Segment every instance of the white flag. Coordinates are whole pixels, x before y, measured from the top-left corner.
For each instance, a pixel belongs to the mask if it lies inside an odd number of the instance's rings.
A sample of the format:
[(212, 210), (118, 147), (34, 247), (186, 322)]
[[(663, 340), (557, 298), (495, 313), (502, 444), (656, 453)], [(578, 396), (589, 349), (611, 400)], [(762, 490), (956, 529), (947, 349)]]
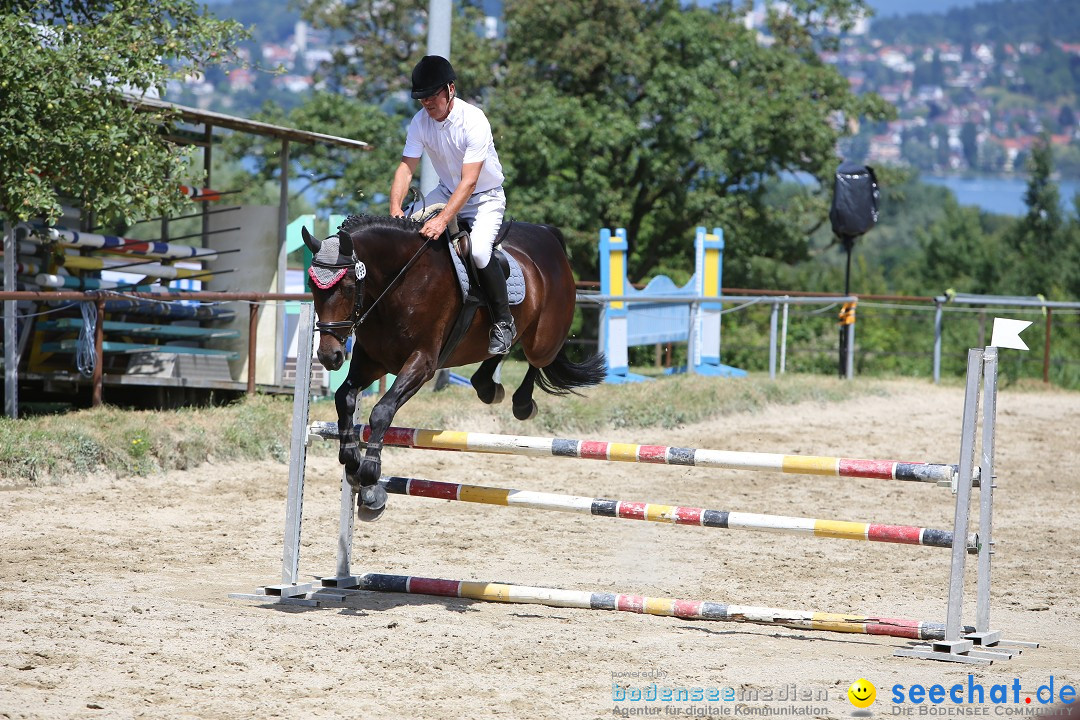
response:
[(992, 337), (990, 345), (1001, 348), (1009, 348), (1021, 350), (1028, 350), (1029, 348), (1018, 334), (1034, 323), (1030, 321), (1018, 320), (996, 317), (993, 324)]

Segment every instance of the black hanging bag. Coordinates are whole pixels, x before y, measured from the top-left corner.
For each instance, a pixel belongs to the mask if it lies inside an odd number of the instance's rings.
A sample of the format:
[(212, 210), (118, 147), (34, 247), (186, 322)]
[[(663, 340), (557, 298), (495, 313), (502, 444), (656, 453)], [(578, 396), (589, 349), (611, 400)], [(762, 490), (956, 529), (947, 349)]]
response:
[(833, 201), (829, 216), (834, 234), (842, 238), (853, 238), (863, 235), (875, 225), (878, 219), (879, 188), (873, 168), (851, 162), (843, 162), (835, 173)]

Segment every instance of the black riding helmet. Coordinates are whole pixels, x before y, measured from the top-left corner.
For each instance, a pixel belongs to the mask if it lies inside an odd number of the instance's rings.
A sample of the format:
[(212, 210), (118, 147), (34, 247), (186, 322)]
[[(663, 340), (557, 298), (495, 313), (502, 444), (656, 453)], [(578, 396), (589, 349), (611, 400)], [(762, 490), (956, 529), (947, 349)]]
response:
[(433, 55), (427, 55), (422, 58), (413, 69), (411, 78), (412, 84), (412, 99), (421, 99), (430, 97), (449, 84), (456, 81), (456, 74), (450, 62), (441, 56)]

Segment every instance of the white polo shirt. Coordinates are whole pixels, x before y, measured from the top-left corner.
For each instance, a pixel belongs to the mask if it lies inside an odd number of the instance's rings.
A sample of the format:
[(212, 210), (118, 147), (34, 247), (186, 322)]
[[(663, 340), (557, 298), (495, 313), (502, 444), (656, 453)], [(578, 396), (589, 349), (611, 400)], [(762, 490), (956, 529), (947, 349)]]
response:
[(501, 186), (504, 178), (500, 160), (494, 146), (490, 125), (483, 111), (459, 98), (455, 98), (452, 108), (447, 118), (441, 122), (434, 121), (424, 109), (419, 110), (411, 120), (403, 153), (404, 157), (419, 158), (424, 150), (428, 151), (432, 164), (442, 184), (452, 192), (460, 183), (462, 164), (484, 161), (474, 192), (484, 192)]

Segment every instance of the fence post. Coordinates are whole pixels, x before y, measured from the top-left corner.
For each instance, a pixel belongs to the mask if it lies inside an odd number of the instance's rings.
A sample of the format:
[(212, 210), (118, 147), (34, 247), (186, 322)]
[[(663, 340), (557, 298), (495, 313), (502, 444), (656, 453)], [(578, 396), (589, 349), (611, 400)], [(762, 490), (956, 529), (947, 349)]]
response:
[(1052, 308), (1045, 308), (1046, 316), (1046, 321), (1043, 364), (1043, 380), (1044, 384), (1049, 384), (1050, 360), (1052, 325)]
[(940, 380), (941, 352), (943, 308), (942, 307), (943, 298), (936, 298), (935, 301), (936, 312), (935, 310), (934, 331), (935, 335), (934, 339), (933, 358), (933, 383), (938, 384)]
[(95, 361), (92, 376), (92, 407), (99, 407), (103, 402), (103, 367), (104, 353), (103, 349), (104, 337), (104, 318), (105, 312), (104, 297), (99, 295), (96, 300), (96, 319), (94, 341), (94, 347)]
[(847, 336), (846, 351), (846, 379), (851, 380), (854, 376), (855, 331), (856, 313), (854, 303), (853, 305), (850, 320), (846, 327)]
[(770, 316), (770, 332), (769, 355), (769, 370), (770, 380), (775, 380), (776, 376), (777, 346), (777, 319), (779, 303), (773, 301)]
[(780, 351), (780, 373), (783, 374), (786, 372), (786, 342), (788, 323), (789, 304), (787, 295), (785, 296), (783, 305), (781, 338)]
[(247, 395), (255, 395), (256, 377), (256, 353), (257, 331), (257, 321), (259, 306), (258, 302), (252, 302), (249, 306), (248, 347)]
[(697, 374), (697, 365), (694, 358), (700, 357), (700, 325), (701, 303), (695, 301), (690, 303), (690, 310), (687, 355), (687, 374)]
[[(615, 382), (633, 379), (628, 367), (627, 335), (628, 331), (628, 312), (624, 301), (606, 302), (601, 312), (600, 323), (600, 345), (607, 362), (607, 382)], [(628, 243), (625, 229), (617, 228), (613, 234), (607, 227), (600, 230), (599, 254), (600, 258), (601, 294), (611, 296), (623, 296), (627, 294), (626, 271), (626, 262), (628, 251)]]

